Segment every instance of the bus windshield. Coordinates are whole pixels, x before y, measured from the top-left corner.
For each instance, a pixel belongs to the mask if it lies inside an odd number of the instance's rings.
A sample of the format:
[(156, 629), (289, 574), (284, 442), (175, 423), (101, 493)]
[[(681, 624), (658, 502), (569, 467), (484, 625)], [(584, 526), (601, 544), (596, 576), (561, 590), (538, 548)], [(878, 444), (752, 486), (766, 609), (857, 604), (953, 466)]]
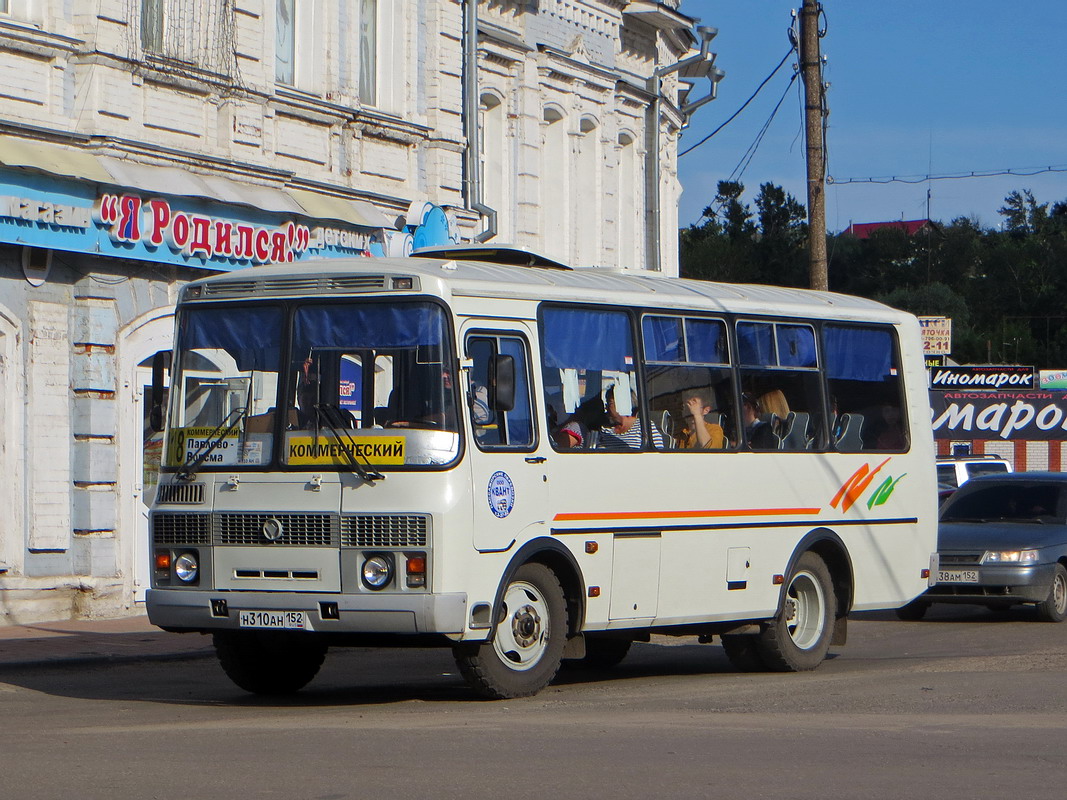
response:
[(451, 463), (460, 454), (454, 380), (454, 356), (443, 308), (428, 302), (336, 302), (262, 306), (188, 306), (180, 317), (174, 398), (166, 465), (187, 470), (234, 466), (305, 469), (324, 467), (361, 472), (364, 467), (434, 466)]

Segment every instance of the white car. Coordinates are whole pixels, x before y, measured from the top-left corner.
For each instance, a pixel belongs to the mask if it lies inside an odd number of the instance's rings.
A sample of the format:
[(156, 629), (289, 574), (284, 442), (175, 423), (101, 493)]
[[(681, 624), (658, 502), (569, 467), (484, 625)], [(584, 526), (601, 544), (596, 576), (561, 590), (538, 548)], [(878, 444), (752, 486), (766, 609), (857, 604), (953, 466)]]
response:
[(937, 457), (937, 477), (939, 494), (950, 493), (970, 479), (979, 475), (1007, 473), (1013, 471), (1011, 465), (999, 455), (975, 455), (952, 457)]

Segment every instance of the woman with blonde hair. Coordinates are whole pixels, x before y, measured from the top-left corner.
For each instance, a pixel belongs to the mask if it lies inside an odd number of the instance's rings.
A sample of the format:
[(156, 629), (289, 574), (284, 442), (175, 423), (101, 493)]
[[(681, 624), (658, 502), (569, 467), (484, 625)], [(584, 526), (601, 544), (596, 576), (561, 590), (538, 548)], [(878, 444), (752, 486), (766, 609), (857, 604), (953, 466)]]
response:
[(763, 412), (772, 414), (777, 417), (779, 422), (784, 422), (790, 413), (789, 405), (783, 392), (779, 389), (772, 389), (762, 395), (759, 399), (759, 404)]

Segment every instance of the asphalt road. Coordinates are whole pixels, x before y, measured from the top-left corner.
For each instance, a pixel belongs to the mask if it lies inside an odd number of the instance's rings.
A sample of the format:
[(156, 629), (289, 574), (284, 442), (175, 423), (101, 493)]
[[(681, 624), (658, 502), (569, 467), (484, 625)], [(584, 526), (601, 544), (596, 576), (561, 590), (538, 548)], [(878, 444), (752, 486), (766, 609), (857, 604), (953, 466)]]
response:
[(744, 675), (733, 671), (718, 646), (663, 639), (636, 646), (623, 664), (607, 673), (567, 672), (537, 698), (494, 703), (475, 699), (458, 676), (447, 650), (332, 651), (320, 676), (294, 700), (266, 701), (243, 694), (229, 683), (213, 659), (40, 669), (0, 674), (0, 798), (132, 799), (137, 798), (508, 798), (904, 798), (1061, 798), (1067, 770), (1067, 626), (1038, 623), (1025, 610), (997, 613), (970, 607), (935, 607), (924, 622), (899, 622), (891, 615), (859, 615), (850, 622), (850, 641), (814, 673)]

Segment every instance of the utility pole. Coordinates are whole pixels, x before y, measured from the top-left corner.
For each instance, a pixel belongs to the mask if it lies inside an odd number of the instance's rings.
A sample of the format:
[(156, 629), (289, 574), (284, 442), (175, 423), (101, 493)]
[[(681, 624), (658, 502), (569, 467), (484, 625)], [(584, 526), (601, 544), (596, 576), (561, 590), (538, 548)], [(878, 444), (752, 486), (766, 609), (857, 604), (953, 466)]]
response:
[(827, 254), (826, 247), (824, 129), (825, 105), (818, 25), (823, 6), (817, 0), (803, 0), (800, 16), (800, 63), (805, 92), (805, 113), (809, 255), (809, 277), (810, 289), (828, 291)]

